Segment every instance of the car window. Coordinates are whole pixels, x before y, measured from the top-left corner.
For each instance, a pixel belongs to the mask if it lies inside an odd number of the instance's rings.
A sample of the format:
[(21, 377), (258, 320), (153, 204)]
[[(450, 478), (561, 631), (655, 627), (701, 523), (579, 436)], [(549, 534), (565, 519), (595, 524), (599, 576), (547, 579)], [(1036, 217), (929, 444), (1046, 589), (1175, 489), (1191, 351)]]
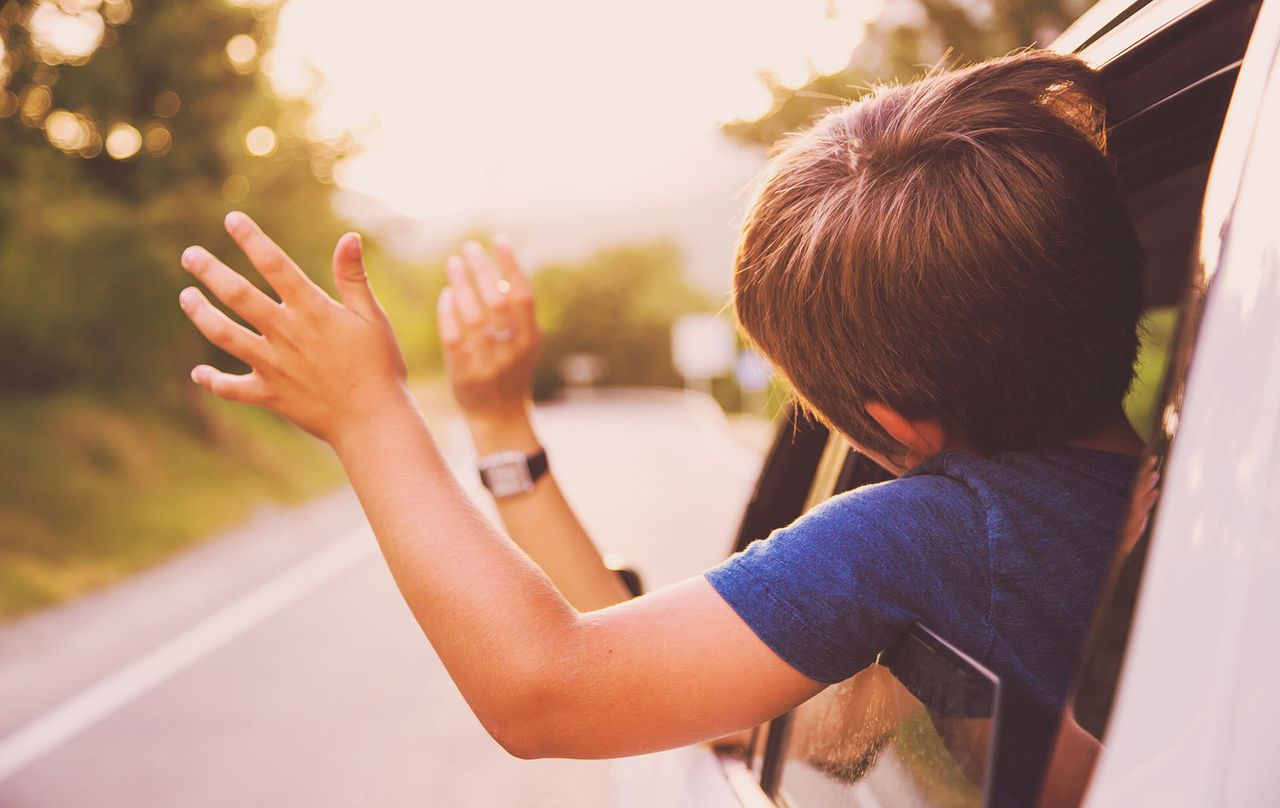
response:
[(999, 683), (995, 676), (927, 628), (916, 624), (880, 655), (876, 663), (850, 679), (833, 686), (793, 711), (787, 731), (789, 736), (778, 789), (779, 800), (790, 808), (819, 808), (868, 805), (942, 805), (978, 808), (989, 803), (997, 723)]

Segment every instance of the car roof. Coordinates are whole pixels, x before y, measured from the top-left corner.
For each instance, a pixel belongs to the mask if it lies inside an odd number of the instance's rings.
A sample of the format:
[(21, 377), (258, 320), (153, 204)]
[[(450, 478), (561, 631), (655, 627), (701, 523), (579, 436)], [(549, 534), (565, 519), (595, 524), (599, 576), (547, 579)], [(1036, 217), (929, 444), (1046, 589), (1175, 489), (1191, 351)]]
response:
[(1104, 66), (1186, 16), (1215, 0), (1101, 0), (1082, 15), (1049, 46), (1052, 50), (1077, 53), (1095, 68)]

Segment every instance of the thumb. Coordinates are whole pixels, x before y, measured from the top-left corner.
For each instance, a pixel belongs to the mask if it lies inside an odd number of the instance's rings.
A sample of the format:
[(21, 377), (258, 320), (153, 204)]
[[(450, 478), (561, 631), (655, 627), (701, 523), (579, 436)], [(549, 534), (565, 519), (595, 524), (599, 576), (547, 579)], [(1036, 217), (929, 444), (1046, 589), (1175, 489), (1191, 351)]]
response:
[(333, 272), (338, 295), (344, 305), (367, 319), (379, 319), (383, 317), (382, 311), (369, 285), (368, 278), (363, 261), (362, 241), (359, 234), (353, 232), (346, 234), (338, 240), (333, 257)]

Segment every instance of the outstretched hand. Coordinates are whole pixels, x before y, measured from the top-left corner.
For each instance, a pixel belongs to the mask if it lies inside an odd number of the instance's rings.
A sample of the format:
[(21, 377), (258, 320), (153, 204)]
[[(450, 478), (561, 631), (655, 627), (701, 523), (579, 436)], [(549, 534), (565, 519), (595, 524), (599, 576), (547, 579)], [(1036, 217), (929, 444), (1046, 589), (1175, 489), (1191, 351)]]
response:
[(226, 230), (281, 300), (275, 301), (199, 245), (183, 252), (182, 265), (224, 304), (255, 329), (244, 328), (216, 307), (195, 286), (184, 289), (179, 298), (182, 309), (208, 341), (251, 366), (251, 372), (238, 376), (201, 364), (192, 370), (193, 381), (221, 398), (260, 405), (274, 410), (312, 434), (333, 444), (377, 416), (384, 406), (408, 402), (405, 363), (386, 316), (368, 284), (359, 234), (347, 233), (337, 243), (333, 258), (333, 272), (340, 303), (315, 284), (247, 215), (235, 211), (226, 217)]

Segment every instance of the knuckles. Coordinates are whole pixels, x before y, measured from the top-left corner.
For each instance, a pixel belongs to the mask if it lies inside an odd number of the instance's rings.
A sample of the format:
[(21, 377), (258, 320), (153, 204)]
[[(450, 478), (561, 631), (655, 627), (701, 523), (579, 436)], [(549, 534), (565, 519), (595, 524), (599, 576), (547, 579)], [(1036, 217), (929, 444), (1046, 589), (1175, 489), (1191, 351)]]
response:
[(230, 307), (237, 310), (243, 309), (249, 305), (252, 299), (252, 295), (246, 284), (236, 284), (227, 290), (223, 298), (224, 302)]

